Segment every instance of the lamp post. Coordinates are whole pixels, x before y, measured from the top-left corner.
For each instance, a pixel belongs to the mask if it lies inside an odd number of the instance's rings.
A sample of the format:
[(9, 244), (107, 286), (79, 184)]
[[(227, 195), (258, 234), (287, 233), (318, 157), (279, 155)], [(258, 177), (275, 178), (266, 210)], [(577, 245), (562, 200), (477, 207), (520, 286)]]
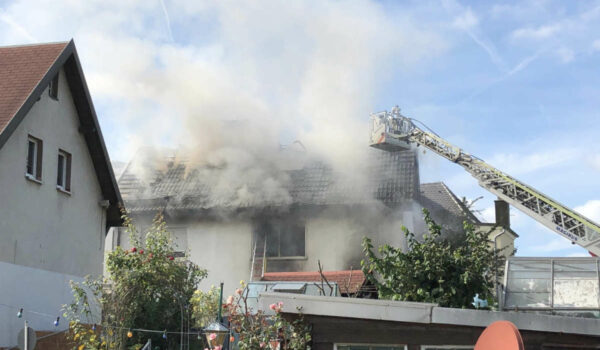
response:
[(217, 320), (204, 328), (204, 333), (208, 344), (211, 349), (222, 348), (226, 337), (229, 333), (229, 329), (222, 325), (222, 308), (223, 286), (223, 281), (220, 284), (220, 292), (218, 312)]

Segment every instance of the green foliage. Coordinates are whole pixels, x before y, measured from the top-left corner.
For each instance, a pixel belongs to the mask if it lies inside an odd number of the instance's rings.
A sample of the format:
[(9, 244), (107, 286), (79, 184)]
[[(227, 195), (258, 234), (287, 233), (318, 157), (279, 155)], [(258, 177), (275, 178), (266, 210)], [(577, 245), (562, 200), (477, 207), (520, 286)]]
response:
[(306, 350), (311, 340), (310, 328), (305, 322), (302, 314), (300, 313), (299, 317), (291, 322), (284, 318), (281, 312), (283, 309), (283, 303), (279, 302), (270, 306), (270, 309), (274, 311), (274, 316), (270, 316), (266, 314), (261, 310), (256, 311), (252, 310), (248, 307), (247, 298), (249, 290), (242, 284), (242, 288), (238, 289), (235, 296), (228, 297), (224, 306), (228, 314), (231, 329), (237, 336), (237, 348), (241, 350), (274, 349), (291, 350)]
[[(74, 302), (65, 307), (65, 313), (72, 321), (70, 327), (70, 336), (78, 349), (83, 344), (85, 349), (140, 348), (150, 337), (153, 343), (169, 349), (177, 345), (180, 337), (170, 337), (166, 340), (162, 339), (161, 334), (134, 332), (131, 338), (127, 337), (128, 329), (166, 329), (170, 331), (180, 331), (182, 318), (189, 319), (189, 303), (199, 282), (207, 275), (206, 271), (183, 259), (175, 259), (173, 243), (162, 216), (158, 214), (143, 240), (138, 234), (131, 220), (124, 215), (125, 224), (130, 235), (130, 241), (133, 246), (130, 250), (117, 249), (109, 254), (107, 261), (109, 279), (105, 281), (88, 281), (82, 285), (73, 284)], [(89, 331), (89, 321), (77, 316), (82, 315), (89, 320), (94, 313), (89, 304), (101, 305), (102, 309), (102, 325), (95, 331)], [(80, 333), (87, 327), (89, 336)], [(91, 303), (89, 298), (94, 298), (95, 302)]]
[(404, 227), (402, 228), (408, 243), (408, 251), (386, 245), (380, 247), (377, 255), (373, 250), (373, 246), (370, 239), (365, 237), (363, 241), (363, 250), (365, 257), (361, 263), (363, 271), (369, 280), (377, 286), (379, 297), (385, 299), (437, 303), (443, 307), (472, 308), (473, 299), (477, 293), (481, 299), (493, 299), (494, 269), (498, 263), (497, 256), (490, 247), (487, 234), (483, 232), (477, 232), (470, 223), (464, 221), (464, 240), (460, 244), (453, 246), (448, 240), (441, 238), (441, 227), (432, 220), (428, 211), (424, 209), (423, 212), (429, 233), (424, 235), (421, 243), (416, 239), (414, 234)]
[(191, 300), (193, 319), (196, 327), (201, 328), (206, 326), (217, 319), (218, 313), (220, 289), (215, 286), (211, 286), (209, 290), (205, 292), (200, 290), (196, 290)]

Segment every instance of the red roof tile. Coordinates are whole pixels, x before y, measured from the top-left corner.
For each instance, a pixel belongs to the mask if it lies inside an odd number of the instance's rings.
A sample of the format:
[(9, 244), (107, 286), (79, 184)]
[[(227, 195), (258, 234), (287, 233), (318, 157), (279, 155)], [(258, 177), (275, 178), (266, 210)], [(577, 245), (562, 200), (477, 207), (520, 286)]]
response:
[[(358, 292), (365, 282), (365, 276), (361, 270), (344, 270), (342, 271), (323, 271), (323, 274), (329, 282), (336, 282), (338, 285), (341, 293), (348, 293), (352, 294)], [(309, 272), (269, 272), (265, 273), (262, 279), (264, 281), (290, 281), (313, 282), (321, 282), (321, 274), (317, 271), (313, 271)]]
[(0, 47), (0, 133), (3, 131), (37, 85), (69, 42), (60, 43), (33, 45), (22, 46)]

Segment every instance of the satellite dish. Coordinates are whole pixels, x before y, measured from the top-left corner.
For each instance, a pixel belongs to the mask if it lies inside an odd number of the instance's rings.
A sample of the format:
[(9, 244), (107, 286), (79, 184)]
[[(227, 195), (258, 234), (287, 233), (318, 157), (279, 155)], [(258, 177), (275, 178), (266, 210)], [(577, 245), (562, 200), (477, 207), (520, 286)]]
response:
[(481, 334), (475, 346), (474, 350), (524, 350), (524, 345), (520, 333), (515, 325), (508, 321), (496, 321), (488, 326)]
[(25, 328), (21, 329), (18, 334), (18, 348), (21, 350), (34, 350), (37, 340), (36, 334), (32, 327), (26, 327), (27, 329), (27, 349), (25, 349), (24, 341), (25, 342), (24, 336)]

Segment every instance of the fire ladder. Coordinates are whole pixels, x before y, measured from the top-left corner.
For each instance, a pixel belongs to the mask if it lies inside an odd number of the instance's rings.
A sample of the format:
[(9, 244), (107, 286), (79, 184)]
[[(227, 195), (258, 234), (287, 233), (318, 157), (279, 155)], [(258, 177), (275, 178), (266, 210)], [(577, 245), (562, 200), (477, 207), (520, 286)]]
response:
[(264, 233), (256, 232), (254, 236), (254, 247), (253, 247), (250, 277), (249, 281), (260, 281), (264, 275), (266, 270), (266, 266), (267, 258), (266, 260), (267, 242), (266, 236)]
[(370, 144), (373, 147), (387, 151), (405, 150), (410, 148), (410, 144), (420, 145), (461, 166), (475, 178), (481, 186), (552, 230), (596, 255), (600, 256), (600, 226), (592, 221), (527, 185), (488, 164), (476, 157), (451, 144), (434, 133), (429, 131), (425, 131), (415, 125), (414, 119), (401, 115), (400, 110), (396, 105), (390, 112), (386, 111), (371, 114), (372, 127)]

